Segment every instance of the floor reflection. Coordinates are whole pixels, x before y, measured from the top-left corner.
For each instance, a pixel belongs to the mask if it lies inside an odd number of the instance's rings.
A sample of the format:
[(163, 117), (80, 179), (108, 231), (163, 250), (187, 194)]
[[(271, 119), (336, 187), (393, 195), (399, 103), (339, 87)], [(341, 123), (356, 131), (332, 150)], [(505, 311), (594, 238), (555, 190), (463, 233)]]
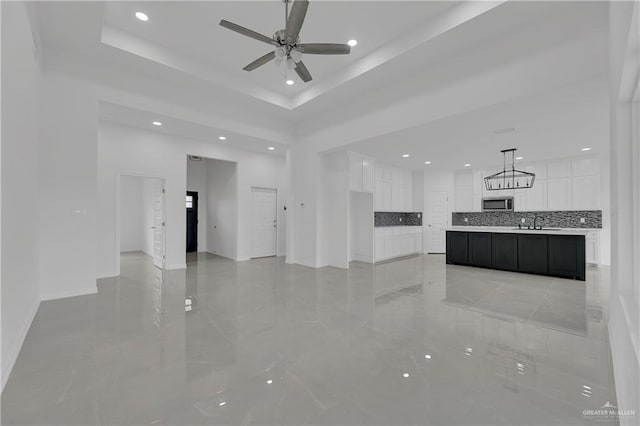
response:
[(2, 397), (2, 424), (396, 424), (581, 424), (589, 421), (581, 413), (610, 403), (616, 405), (607, 338), (608, 277), (606, 268), (588, 270), (587, 282), (582, 282), (446, 265), (442, 255), (419, 256), (377, 265), (353, 262), (348, 269), (314, 268), (285, 264), (281, 257), (236, 262), (209, 254), (188, 255), (188, 269), (163, 273), (153, 266), (151, 258), (140, 253), (122, 256), (122, 276), (98, 281), (98, 294), (42, 303)]

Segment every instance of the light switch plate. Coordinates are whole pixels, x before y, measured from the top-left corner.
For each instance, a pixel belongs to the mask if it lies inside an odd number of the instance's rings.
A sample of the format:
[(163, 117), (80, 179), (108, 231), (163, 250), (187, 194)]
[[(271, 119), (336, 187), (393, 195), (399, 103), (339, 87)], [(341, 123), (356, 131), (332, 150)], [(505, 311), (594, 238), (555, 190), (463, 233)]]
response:
[(582, 224), (586, 223), (586, 222), (585, 218), (580, 218), (580, 223)]

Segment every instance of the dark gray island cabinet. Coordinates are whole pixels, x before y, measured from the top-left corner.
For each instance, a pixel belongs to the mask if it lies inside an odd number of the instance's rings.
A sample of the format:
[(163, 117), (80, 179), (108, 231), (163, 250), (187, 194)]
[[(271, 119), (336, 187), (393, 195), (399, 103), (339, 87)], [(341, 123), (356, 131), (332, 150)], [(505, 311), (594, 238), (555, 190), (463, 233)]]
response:
[(446, 260), (447, 264), (463, 265), (526, 273), (545, 275), (585, 281), (585, 235), (578, 233), (560, 234), (556, 232), (535, 231), (509, 232), (493, 232), (481, 230), (472, 231), (456, 230), (448, 230), (446, 238)]

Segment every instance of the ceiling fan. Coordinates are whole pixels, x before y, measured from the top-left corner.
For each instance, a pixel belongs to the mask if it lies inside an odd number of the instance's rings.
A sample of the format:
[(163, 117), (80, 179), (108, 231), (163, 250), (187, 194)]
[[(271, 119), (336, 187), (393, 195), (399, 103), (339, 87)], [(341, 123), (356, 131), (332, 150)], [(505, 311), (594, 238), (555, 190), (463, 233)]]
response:
[(350, 46), (346, 44), (326, 43), (300, 43), (299, 35), (304, 21), (309, 3), (309, 0), (294, 0), (289, 14), (289, 4), (293, 0), (282, 0), (285, 5), (285, 29), (276, 31), (271, 38), (249, 29), (223, 19), (219, 22), (221, 26), (246, 36), (274, 46), (273, 50), (252, 62), (243, 68), (246, 71), (251, 71), (275, 59), (277, 65), (286, 64), (287, 70), (293, 69), (304, 82), (312, 81), (312, 76), (302, 61), (303, 54), (337, 55), (350, 53)]

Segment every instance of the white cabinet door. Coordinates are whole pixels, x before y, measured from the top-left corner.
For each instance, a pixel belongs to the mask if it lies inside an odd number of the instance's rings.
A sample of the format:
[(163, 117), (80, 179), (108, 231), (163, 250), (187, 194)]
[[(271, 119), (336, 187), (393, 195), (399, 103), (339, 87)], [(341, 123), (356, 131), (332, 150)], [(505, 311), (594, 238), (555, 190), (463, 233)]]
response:
[(405, 185), (406, 183), (406, 175), (405, 171), (399, 168), (398, 168), (393, 167), (391, 173), (392, 171), (392, 182), (395, 184), (400, 184)]
[(599, 180), (597, 176), (582, 176), (580, 177), (574, 177), (572, 184), (572, 208), (578, 210), (587, 210), (596, 209), (598, 205), (598, 190)]
[(375, 211), (384, 211), (383, 202), (383, 182), (377, 181), (375, 183), (375, 190), (374, 199)]
[(566, 210), (571, 209), (571, 202), (572, 198), (571, 193), (571, 178), (549, 178), (547, 181), (548, 207), (549, 210)]
[(362, 191), (364, 192), (373, 193), (375, 186), (375, 162), (373, 158), (369, 157), (362, 157)]
[[(481, 197), (483, 190), (484, 183), (483, 176), (483, 172), (480, 170), (474, 170), (473, 173), (473, 194)], [(475, 202), (474, 204), (474, 209), (475, 207)]]
[(585, 241), (586, 249), (585, 258), (585, 262), (591, 264), (599, 264), (599, 236), (597, 231), (590, 231), (587, 235)]
[(456, 186), (456, 202), (455, 204), (457, 212), (468, 212), (472, 211), (473, 206), (473, 202), (472, 185), (465, 185), (463, 186)]
[(384, 170), (385, 166), (381, 164), (375, 164), (375, 180), (378, 181), (384, 181)]
[(405, 186), (406, 185), (394, 182), (391, 185), (392, 189), (391, 193), (392, 211), (399, 212), (404, 211), (406, 199)]
[(350, 182), (349, 186), (350, 190), (355, 191), (362, 191), (362, 186), (363, 166), (362, 157), (356, 154), (350, 153), (349, 156), (349, 170)]
[(409, 212), (413, 211), (413, 172), (410, 170), (406, 172), (407, 176), (405, 188), (406, 199), (405, 200), (405, 211)]
[(572, 174), (574, 177), (579, 176), (593, 176), (599, 174), (599, 163), (596, 158), (588, 157), (584, 158), (574, 159), (572, 162)]
[(473, 185), (473, 171), (471, 170), (466, 170), (464, 171), (459, 171), (455, 173), (455, 182), (456, 186), (461, 185), (465, 186), (469, 185)]
[[(536, 175), (536, 182), (540, 179), (547, 179), (547, 164), (545, 163), (533, 163), (531, 164), (530, 164), (525, 167), (525, 171), (533, 173)], [(535, 182), (534, 185), (535, 187)]]
[(556, 178), (571, 177), (571, 162), (567, 160), (563, 160), (561, 161), (549, 162), (547, 168), (548, 178)]
[(374, 255), (376, 260), (384, 259), (385, 255), (385, 238), (384, 229), (377, 228), (375, 231), (375, 251)]
[(382, 182), (382, 207), (383, 205), (382, 211), (392, 211), (392, 187), (391, 189), (392, 184), (389, 182)]
[(532, 188), (522, 190), (525, 195), (525, 207), (527, 211), (538, 211), (547, 209), (547, 184), (546, 180), (538, 180), (537, 177)]
[(394, 256), (394, 238), (393, 229), (385, 229), (384, 232), (384, 258), (390, 258)]
[(482, 210), (482, 195), (476, 194), (474, 194), (473, 197), (472, 206), (472, 210), (470, 211), (477, 212), (481, 212)]
[(515, 191), (514, 198), (514, 211), (524, 211), (528, 210), (528, 208), (526, 204), (526, 194), (522, 191), (528, 191), (526, 190), (517, 190), (519, 191)]

